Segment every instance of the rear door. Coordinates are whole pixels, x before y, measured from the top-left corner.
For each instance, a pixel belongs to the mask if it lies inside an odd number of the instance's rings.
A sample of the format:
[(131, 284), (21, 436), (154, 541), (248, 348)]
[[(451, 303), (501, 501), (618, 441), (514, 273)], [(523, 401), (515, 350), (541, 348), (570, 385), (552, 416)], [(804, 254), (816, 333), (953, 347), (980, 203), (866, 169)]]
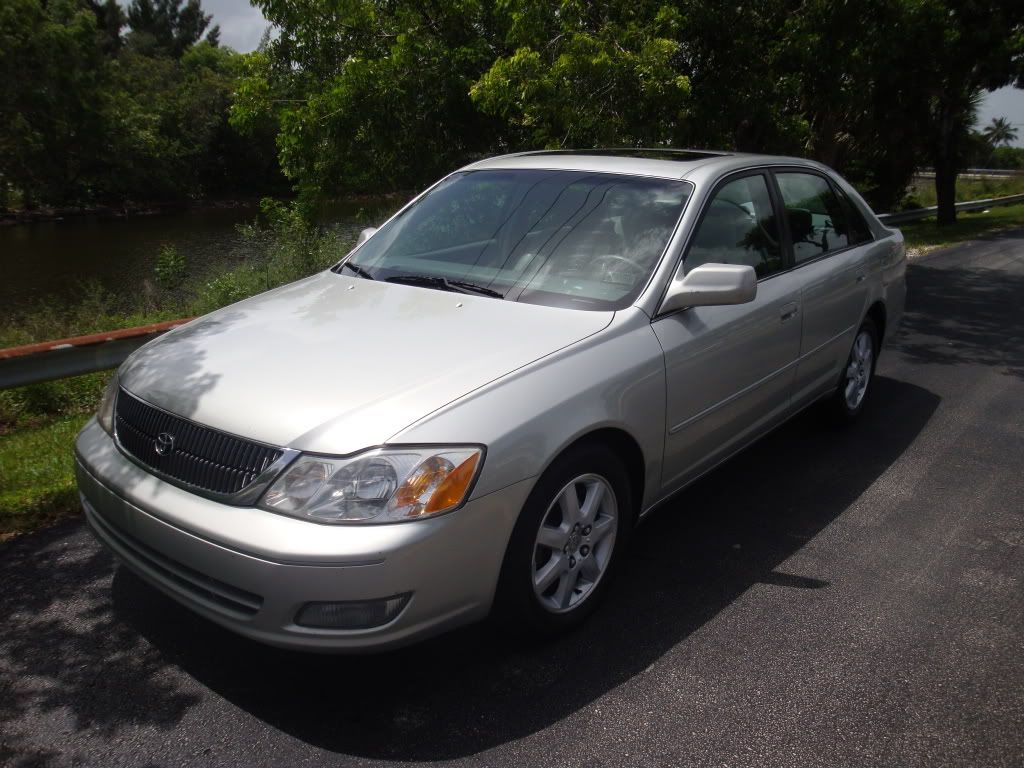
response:
[(687, 271), (703, 263), (747, 264), (753, 266), (759, 277), (756, 300), (748, 304), (731, 306), (691, 307), (656, 319), (652, 325), (665, 354), (667, 411), (663, 480), (663, 490), (672, 490), (710, 468), (783, 419), (788, 411), (800, 341), (800, 284), (788, 268), (777, 215), (778, 208), (767, 173), (761, 171), (727, 177), (710, 197), (688, 246), (682, 268)]
[(794, 274), (799, 278), (802, 312), (802, 338), (794, 388), (794, 405), (799, 406), (831, 389), (838, 383), (841, 370), (847, 359), (855, 333), (864, 315), (868, 293), (866, 255), (871, 242), (870, 231), (860, 215), (825, 175), (809, 169), (780, 169), (773, 173), (786, 214), (785, 219), (792, 248)]

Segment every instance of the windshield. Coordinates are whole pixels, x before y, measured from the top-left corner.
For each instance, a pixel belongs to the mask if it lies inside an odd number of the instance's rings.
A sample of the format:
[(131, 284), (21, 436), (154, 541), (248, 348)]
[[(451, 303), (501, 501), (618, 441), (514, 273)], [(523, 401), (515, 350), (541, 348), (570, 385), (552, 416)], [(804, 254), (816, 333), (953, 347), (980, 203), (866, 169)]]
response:
[(463, 172), (452, 175), (383, 227), (338, 268), (362, 277), (502, 298), (506, 300), (594, 310), (612, 310), (626, 307), (639, 295), (661, 257), (692, 187), (681, 181), (565, 170), (497, 170)]

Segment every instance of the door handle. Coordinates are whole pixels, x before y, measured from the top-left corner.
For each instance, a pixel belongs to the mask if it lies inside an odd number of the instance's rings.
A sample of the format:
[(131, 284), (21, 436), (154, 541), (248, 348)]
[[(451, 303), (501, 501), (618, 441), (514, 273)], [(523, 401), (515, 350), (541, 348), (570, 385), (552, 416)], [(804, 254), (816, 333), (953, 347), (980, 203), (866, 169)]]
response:
[(781, 322), (785, 322), (794, 317), (798, 311), (798, 305), (794, 301), (783, 306), (780, 311), (780, 316)]
[(864, 281), (866, 278), (866, 274), (862, 273), (861, 273), (856, 276), (856, 283), (860, 283)]

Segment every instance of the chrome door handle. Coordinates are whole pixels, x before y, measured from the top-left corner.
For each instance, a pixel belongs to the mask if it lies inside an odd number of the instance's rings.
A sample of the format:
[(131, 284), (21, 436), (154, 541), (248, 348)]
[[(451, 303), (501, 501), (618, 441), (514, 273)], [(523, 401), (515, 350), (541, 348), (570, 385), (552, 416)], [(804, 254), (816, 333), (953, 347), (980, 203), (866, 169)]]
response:
[(790, 303), (783, 306), (780, 311), (780, 318), (783, 323), (795, 316), (798, 311), (798, 305), (795, 303)]

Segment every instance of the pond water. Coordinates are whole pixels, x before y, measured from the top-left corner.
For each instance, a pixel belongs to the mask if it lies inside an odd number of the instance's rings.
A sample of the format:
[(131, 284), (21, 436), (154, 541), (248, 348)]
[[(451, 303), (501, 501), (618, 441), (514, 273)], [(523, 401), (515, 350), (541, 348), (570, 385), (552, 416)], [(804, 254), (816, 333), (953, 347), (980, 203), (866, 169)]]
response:
[[(91, 280), (118, 295), (130, 295), (154, 280), (154, 269), (161, 246), (172, 245), (186, 257), (190, 278), (200, 278), (240, 264), (252, 255), (250, 246), (238, 231), (238, 225), (255, 220), (258, 208), (254, 206), (200, 209), (147, 215), (70, 217), (63, 220), (0, 226), (0, 321), (21, 309), (44, 302), (58, 304), (75, 300)], [(363, 227), (379, 225), (406, 200), (405, 196), (333, 203), (321, 212), (322, 222), (346, 237), (356, 235)]]

